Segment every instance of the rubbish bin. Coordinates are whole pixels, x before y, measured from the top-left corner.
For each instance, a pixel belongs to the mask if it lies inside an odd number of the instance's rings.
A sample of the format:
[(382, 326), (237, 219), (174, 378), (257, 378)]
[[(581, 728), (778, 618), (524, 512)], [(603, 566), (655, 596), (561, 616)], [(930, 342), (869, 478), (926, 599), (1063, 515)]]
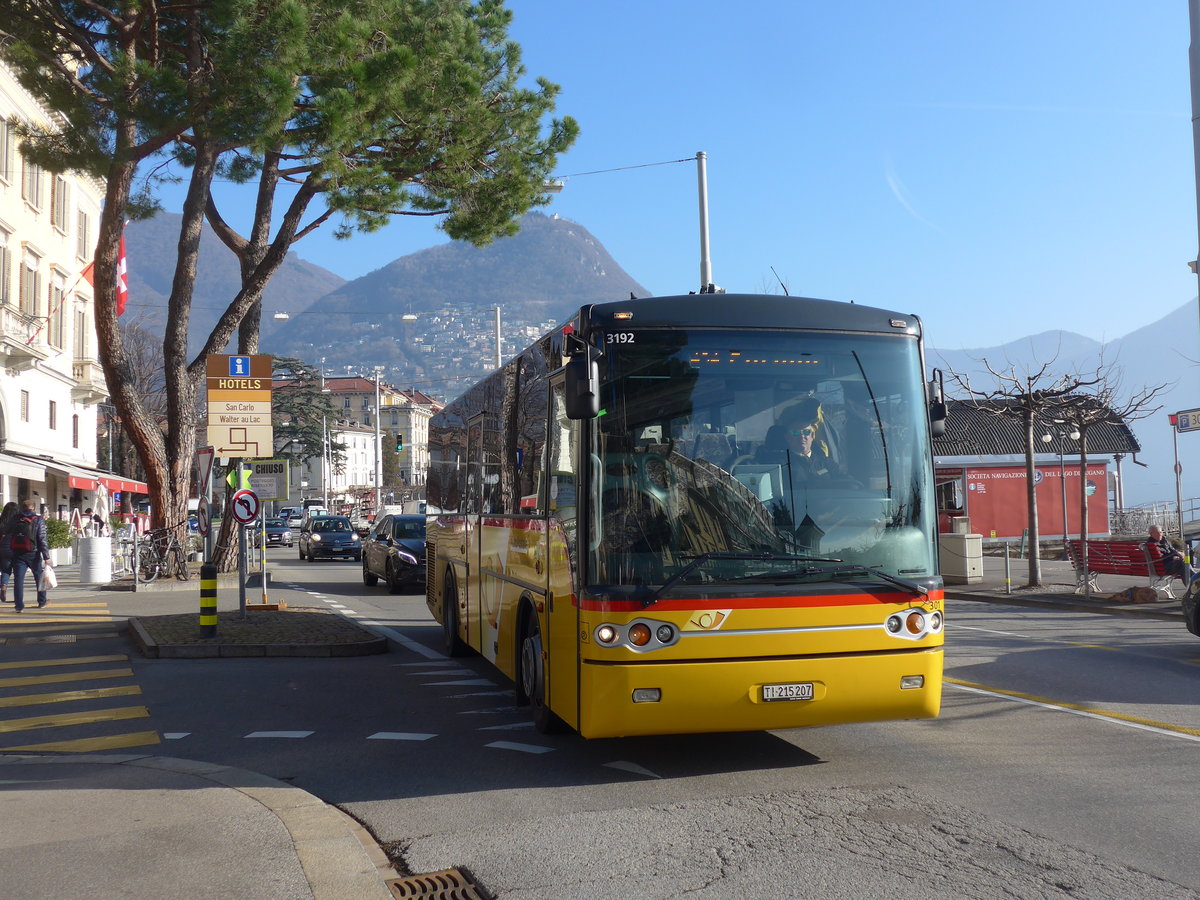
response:
[(80, 582), (84, 584), (107, 583), (112, 580), (112, 538), (106, 537), (80, 537), (79, 542)]

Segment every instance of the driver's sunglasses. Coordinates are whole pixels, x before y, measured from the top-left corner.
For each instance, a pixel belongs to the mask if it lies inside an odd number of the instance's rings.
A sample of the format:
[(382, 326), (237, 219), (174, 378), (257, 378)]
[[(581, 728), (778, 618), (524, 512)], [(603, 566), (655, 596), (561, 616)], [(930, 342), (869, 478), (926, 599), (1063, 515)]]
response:
[(815, 428), (811, 426), (807, 426), (800, 429), (793, 429), (789, 431), (792, 436), (811, 436), (815, 435)]

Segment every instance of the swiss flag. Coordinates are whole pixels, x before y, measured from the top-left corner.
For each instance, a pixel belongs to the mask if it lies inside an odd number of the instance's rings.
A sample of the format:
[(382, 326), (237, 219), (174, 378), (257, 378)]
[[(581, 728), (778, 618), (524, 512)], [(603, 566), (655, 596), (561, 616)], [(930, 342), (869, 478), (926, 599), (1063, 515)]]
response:
[(125, 311), (128, 295), (126, 254), (124, 236), (122, 232), (117, 270), (116, 310), (117, 316), (121, 316)]

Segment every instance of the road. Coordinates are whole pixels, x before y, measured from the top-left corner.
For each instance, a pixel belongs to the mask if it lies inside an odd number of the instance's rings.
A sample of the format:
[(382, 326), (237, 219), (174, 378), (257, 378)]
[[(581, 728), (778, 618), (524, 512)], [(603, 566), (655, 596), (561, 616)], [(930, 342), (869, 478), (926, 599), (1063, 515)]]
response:
[[(522, 898), (695, 896), (906, 897), (1079, 897), (1195, 897), (1200, 895), (1200, 859), (1193, 849), (1200, 822), (1195, 761), (1200, 722), (1196, 700), (1200, 643), (1175, 622), (953, 601), (948, 610), (947, 690), (940, 719), (768, 733), (585, 741), (572, 735), (539, 735), (512, 701), (510, 686), (476, 657), (450, 661), (436, 651), (441, 635), (418, 596), (390, 596), (384, 587), (364, 588), (354, 562), (299, 563), (291, 550), (272, 551), (272, 592), (292, 606), (328, 606), (386, 628), (404, 644), (387, 655), (341, 660), (132, 660), (150, 723), (164, 741), (150, 752), (235, 765), (287, 780), (352, 813), (414, 873), (463, 865), (497, 896)], [(138, 601), (132, 598), (111, 602), (116, 615)]]

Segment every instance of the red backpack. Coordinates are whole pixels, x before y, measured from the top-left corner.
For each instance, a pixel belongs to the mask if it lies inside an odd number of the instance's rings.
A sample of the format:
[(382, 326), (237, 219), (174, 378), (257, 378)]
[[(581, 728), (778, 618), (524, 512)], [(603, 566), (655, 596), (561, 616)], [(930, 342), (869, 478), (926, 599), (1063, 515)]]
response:
[(33, 551), (36, 547), (34, 523), (36, 517), (30, 518), (20, 515), (14, 519), (9, 529), (11, 540), (10, 546), (13, 553), (25, 553)]

